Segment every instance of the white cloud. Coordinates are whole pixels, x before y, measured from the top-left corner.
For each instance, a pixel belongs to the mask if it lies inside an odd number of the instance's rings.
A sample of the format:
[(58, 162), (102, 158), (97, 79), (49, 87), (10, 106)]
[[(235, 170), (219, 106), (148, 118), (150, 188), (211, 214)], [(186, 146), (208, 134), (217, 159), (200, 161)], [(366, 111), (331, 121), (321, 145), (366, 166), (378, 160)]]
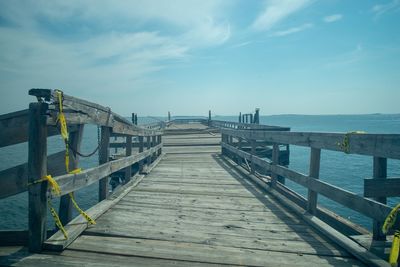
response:
[[(220, 45), (228, 41), (231, 35), (230, 23), (223, 15), (225, 7), (232, 3), (220, 0), (191, 0), (157, 1), (142, 0), (128, 1), (108, 1), (98, 0), (79, 1), (75, 0), (63, 1), (28, 0), (20, 1), (0, 2), (0, 15), (7, 24), (0, 25), (0, 86), (8, 89), (15, 94), (14, 100), (27, 95), (27, 89), (32, 87), (69, 88), (70, 94), (89, 95), (93, 101), (100, 100), (100, 96), (109, 101), (117, 97), (119, 92), (143, 90), (142, 85), (149, 84), (150, 75), (160, 70), (180, 64), (195, 50), (199, 48)], [(19, 105), (15, 103), (6, 107), (2, 106), (0, 113), (11, 111)]]
[(335, 22), (340, 20), (344, 17), (343, 16), (342, 14), (332, 14), (334, 15), (330, 15), (323, 18), (324, 22), (329, 23)]
[(374, 5), (371, 9), (371, 11), (375, 14), (376, 18), (388, 12), (392, 11), (396, 11), (400, 10), (400, 0), (391, 0), (393, 1), (386, 3), (388, 4), (380, 4)]
[(306, 6), (311, 3), (311, 0), (267, 0), (266, 5), (264, 10), (256, 19), (253, 23), (252, 26), (253, 29), (259, 31), (263, 31), (270, 30), (274, 26), (292, 14), (299, 11)]
[(307, 23), (297, 27), (293, 27), (286, 30), (280, 31), (276, 31), (278, 32), (273, 33), (273, 36), (284, 36), (299, 32), (300, 32), (313, 27), (313, 24), (309, 23)]

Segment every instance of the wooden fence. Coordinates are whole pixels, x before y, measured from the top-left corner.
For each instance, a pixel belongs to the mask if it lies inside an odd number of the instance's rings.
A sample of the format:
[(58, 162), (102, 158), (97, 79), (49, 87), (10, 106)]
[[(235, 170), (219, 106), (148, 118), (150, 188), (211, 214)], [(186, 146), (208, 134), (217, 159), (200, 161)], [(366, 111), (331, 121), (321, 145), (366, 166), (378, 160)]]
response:
[[(69, 193), (78, 190), (96, 182), (100, 183), (98, 195), (99, 202), (105, 201), (109, 195), (108, 182), (108, 177), (118, 171), (125, 171), (124, 184), (132, 184), (135, 177), (131, 167), (134, 164), (139, 164), (139, 171), (143, 171), (143, 166), (151, 164), (161, 155), (163, 122), (145, 128), (134, 125), (129, 121), (121, 116), (112, 112), (109, 108), (64, 94), (62, 94), (62, 112), (65, 117), (69, 135), (68, 147), (70, 157), (69, 170), (78, 169), (80, 149), (85, 124), (93, 124), (100, 127), (98, 144), (99, 166), (73, 174), (66, 172), (65, 159), (65, 150), (51, 155), (47, 154), (47, 137), (60, 134), (60, 123), (59, 119), (60, 110), (59, 91), (47, 89), (30, 89), (29, 94), (36, 97), (38, 101), (29, 105), (29, 109), (0, 116), (0, 148), (28, 141), (28, 162), (24, 164), (4, 170), (0, 172), (0, 200), (28, 190), (29, 198), (29, 208), (28, 241), (30, 252), (40, 252), (43, 247), (55, 245), (64, 247), (71, 242), (85, 229), (87, 224), (69, 227), (68, 223), (76, 222), (80, 218), (72, 220), (72, 205)], [(48, 198), (56, 197), (55, 193), (51, 190), (47, 181), (43, 180), (49, 173), (59, 185), (61, 192), (59, 215), (61, 221), (69, 232), (68, 240), (60, 240), (60, 233), (58, 232), (48, 239), (46, 225)], [(111, 161), (109, 152), (111, 136), (124, 137), (125, 156)], [(105, 208), (94, 211), (91, 216), (98, 217), (100, 211), (104, 212)], [(138, 147), (139, 153), (132, 155), (132, 147)], [(4, 235), (17, 237), (19, 233), (1, 233)], [(26, 235), (20, 239), (27, 239)]]
[[(387, 179), (387, 159), (400, 159), (400, 135), (396, 134), (336, 133), (321, 133), (276, 131), (265, 129), (241, 129), (236, 123), (218, 122), (218, 125), (224, 124), (229, 126), (221, 129), (222, 139), (221, 145), (223, 154), (228, 156), (240, 163), (249, 162), (248, 168), (253, 172), (257, 167), (271, 174), (268, 183), (272, 189), (282, 194), (303, 208), (311, 215), (318, 215), (341, 230), (349, 232), (342, 224), (338, 225), (338, 220), (334, 214), (325, 212), (317, 206), (318, 193), (340, 204), (373, 219), (373, 240), (384, 240), (385, 238), (381, 230), (383, 221), (392, 209), (386, 205), (387, 197), (400, 196), (400, 178), (393, 178)], [(364, 190), (364, 197), (348, 191), (319, 179), (320, 161), (321, 150), (339, 151), (343, 153), (364, 155), (373, 157), (373, 179), (365, 179)], [(297, 172), (279, 164), (279, 155), (281, 146), (291, 145), (310, 147), (310, 162), (308, 175)], [(273, 145), (272, 160), (258, 157), (254, 152), (259, 142), (267, 142)], [(290, 180), (308, 189), (307, 199), (301, 196), (284, 185), (285, 178)], [(252, 144), (252, 149), (248, 153), (241, 148), (242, 139)]]

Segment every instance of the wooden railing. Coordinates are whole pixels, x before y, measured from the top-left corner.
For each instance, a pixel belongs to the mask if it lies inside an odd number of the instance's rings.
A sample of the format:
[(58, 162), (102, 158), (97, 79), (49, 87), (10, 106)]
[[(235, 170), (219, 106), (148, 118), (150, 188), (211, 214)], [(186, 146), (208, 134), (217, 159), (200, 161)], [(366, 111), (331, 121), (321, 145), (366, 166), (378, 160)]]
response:
[[(381, 230), (383, 222), (392, 209), (386, 203), (386, 197), (400, 196), (400, 178), (393, 178), (387, 179), (387, 158), (400, 160), (400, 135), (396, 134), (330, 133), (290, 132), (262, 130), (242, 130), (233, 125), (232, 129), (221, 128), (222, 138), (222, 152), (239, 163), (250, 162), (249, 167), (252, 173), (258, 168), (269, 174), (269, 179), (262, 180), (270, 185), (271, 189), (284, 195), (289, 199), (306, 210), (308, 214), (319, 216), (343, 232), (352, 232), (336, 220), (337, 216), (331, 213), (327, 214), (323, 209), (318, 207), (317, 202), (318, 195), (320, 194), (340, 204), (373, 219), (373, 240), (384, 240), (385, 237)], [(320, 161), (321, 150), (341, 151), (350, 154), (373, 156), (373, 179), (365, 179), (365, 191), (363, 196), (343, 189), (319, 179)], [(309, 174), (303, 174), (280, 165), (278, 161), (281, 145), (291, 145), (307, 147), (311, 148), (310, 157)], [(270, 142), (273, 147), (272, 160), (258, 157), (254, 152), (259, 141)], [(286, 178), (308, 189), (307, 199), (284, 185), (284, 179), (278, 178)], [(241, 150), (241, 140), (245, 140), (253, 144), (252, 150), (248, 152)]]
[[(59, 214), (61, 222), (65, 225), (72, 221), (72, 206), (70, 197), (68, 193), (78, 190), (96, 182), (99, 182), (99, 203), (107, 199), (109, 193), (108, 186), (108, 178), (112, 173), (125, 170), (124, 184), (134, 183), (132, 168), (132, 164), (139, 164), (139, 172), (143, 171), (143, 166), (151, 164), (161, 154), (162, 144), (162, 131), (139, 127), (133, 124), (121, 116), (112, 112), (109, 108), (64, 94), (62, 94), (62, 106), (69, 134), (69, 154), (71, 158), (68, 170), (78, 169), (79, 153), (83, 134), (84, 124), (94, 124), (101, 128), (98, 144), (99, 166), (87, 169), (75, 174), (66, 173), (65, 160), (65, 150), (51, 155), (47, 154), (47, 137), (60, 134), (58, 117), (60, 113), (59, 102), (59, 96), (56, 90), (44, 89), (30, 89), (29, 94), (37, 97), (38, 102), (31, 103), (28, 110), (8, 114), (0, 116), (0, 148), (28, 141), (28, 162), (24, 164), (4, 170), (0, 172), (0, 199), (8, 197), (25, 191), (29, 191), (29, 207), (28, 242), (30, 251), (40, 252), (47, 242), (56, 240), (62, 234), (56, 233), (47, 240), (46, 218), (48, 202), (46, 199), (56, 197), (46, 181), (42, 181), (45, 176), (50, 174), (60, 187), (61, 195)], [(111, 136), (125, 137), (125, 156), (111, 161), (109, 152)], [(72, 229), (67, 240), (56, 243), (63, 248), (71, 242), (86, 228), (86, 224)], [(132, 154), (133, 143), (139, 150), (139, 154)], [(132, 139), (138, 140), (134, 144)]]

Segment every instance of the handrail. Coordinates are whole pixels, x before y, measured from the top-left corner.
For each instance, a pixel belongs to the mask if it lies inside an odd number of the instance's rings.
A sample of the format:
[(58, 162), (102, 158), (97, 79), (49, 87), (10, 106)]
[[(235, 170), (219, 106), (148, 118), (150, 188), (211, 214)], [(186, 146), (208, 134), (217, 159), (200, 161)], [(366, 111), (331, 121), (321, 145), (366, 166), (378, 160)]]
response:
[[(386, 178), (386, 158), (400, 159), (400, 134), (369, 134), (357, 132), (347, 133), (324, 133), (279, 131), (221, 128), (222, 141), (221, 145), (223, 154), (235, 160), (239, 159), (251, 162), (251, 172), (253, 173), (257, 165), (259, 169), (269, 173), (271, 187), (278, 190), (277, 183), (281, 187), (285, 187), (283, 177), (291, 180), (309, 190), (305, 208), (311, 214), (316, 214), (317, 204), (317, 195), (320, 194), (374, 220), (373, 234), (374, 240), (381, 240), (384, 236), (381, 230), (382, 224), (391, 209), (386, 203), (386, 197), (395, 195), (392, 189), (386, 196), (381, 187), (375, 189), (369, 186), (367, 193), (371, 195), (378, 195), (375, 191), (379, 191), (379, 198), (372, 199), (348, 191), (323, 181), (319, 180), (320, 150), (330, 150), (353, 154), (365, 155), (374, 157), (373, 182), (369, 181), (365, 184), (377, 184)], [(281, 144), (311, 147), (310, 174), (308, 175), (297, 172), (279, 164), (279, 148)], [(258, 157), (254, 152), (259, 141), (265, 141), (273, 145), (272, 160)], [(245, 151), (240, 147), (243, 139), (252, 144), (251, 152)], [(387, 179), (392, 180), (390, 184), (398, 187), (400, 179)], [(234, 143), (233, 138), (239, 140)]]
[[(144, 165), (148, 165), (155, 161), (157, 157), (161, 155), (163, 128), (164, 123), (157, 123), (158, 127), (154, 125), (142, 127), (133, 124), (122, 116), (115, 113), (109, 108), (62, 93), (62, 111), (65, 117), (69, 135), (68, 145), (70, 158), (69, 169), (73, 170), (78, 168), (78, 156), (74, 155), (75, 151), (79, 151), (83, 133), (83, 124), (94, 124), (101, 128), (101, 136), (98, 149), (99, 159), (99, 166), (82, 171), (76, 174), (66, 174), (66, 170), (64, 158), (65, 150), (51, 155), (47, 155), (47, 137), (60, 134), (58, 118), (60, 113), (59, 91), (50, 89), (30, 89), (29, 94), (37, 98), (38, 102), (30, 104), (29, 109), (0, 116), (0, 147), (16, 144), (28, 141), (29, 154), (27, 163), (0, 171), (0, 199), (14, 195), (25, 191), (29, 191), (29, 249), (34, 252), (40, 252), (46, 238), (46, 222), (47, 198), (56, 197), (43, 178), (49, 173), (61, 188), (61, 196), (59, 216), (63, 224), (67, 224), (72, 219), (70, 196), (67, 194), (99, 181), (99, 201), (106, 199), (108, 194), (108, 176), (116, 172), (122, 172), (126, 184), (135, 175), (131, 168), (133, 164), (139, 164), (139, 172), (143, 171)], [(120, 136), (126, 138), (125, 142), (126, 152), (125, 157), (110, 161), (109, 151), (111, 135)], [(132, 154), (132, 137), (136, 139), (135, 146), (139, 147), (139, 154)]]
[(253, 131), (236, 130), (226, 129), (222, 129), (222, 134), (230, 135), (247, 139), (262, 140), (276, 143), (310, 147), (335, 151), (345, 152), (349, 154), (357, 154), (396, 159), (400, 159), (400, 134), (377, 134), (355, 133), (328, 133), (306, 132), (289, 132)]
[(238, 129), (255, 130), (279, 131), (290, 131), (290, 127), (273, 126), (260, 124), (248, 123), (242, 123), (227, 121), (215, 120), (211, 120), (210, 125), (210, 126), (222, 128)]

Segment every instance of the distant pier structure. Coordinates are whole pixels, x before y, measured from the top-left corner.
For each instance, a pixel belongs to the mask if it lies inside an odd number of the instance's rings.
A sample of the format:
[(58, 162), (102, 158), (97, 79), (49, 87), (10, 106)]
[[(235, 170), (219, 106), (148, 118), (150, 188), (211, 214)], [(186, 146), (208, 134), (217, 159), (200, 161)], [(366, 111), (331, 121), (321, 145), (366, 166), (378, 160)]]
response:
[[(388, 259), (394, 231), (399, 228), (399, 220), (383, 233), (382, 227), (386, 219), (396, 220), (396, 210), (386, 204), (387, 197), (400, 197), (400, 177), (387, 177), (387, 159), (400, 160), (400, 134), (390, 134), (293, 132), (290, 128), (260, 124), (260, 108), (253, 113), (239, 113), (238, 121), (215, 120), (210, 109), (206, 117), (174, 117), (169, 111), (167, 119), (145, 124), (138, 124), (138, 114), (133, 112), (130, 120), (115, 113), (109, 108), (51, 89), (30, 89), (29, 94), (36, 98), (28, 109), (0, 116), (0, 148), (28, 142), (28, 162), (0, 171), (0, 199), (28, 191), (28, 229), (0, 231), (0, 265), (11, 266), (189, 266), (389, 266)], [(326, 182), (320, 175), (321, 154), (326, 150), (369, 157), (373, 162), (372, 177), (365, 177), (362, 196)], [(371, 219), (373, 227), (371, 232), (328, 209), (320, 206), (318, 199), (320, 195)], [(304, 174), (290, 168), (290, 146), (309, 147), (309, 172)], [(80, 209), (73, 193), (94, 183), (98, 184), (98, 203), (87, 210)], [(96, 148), (92, 153), (82, 153), (83, 132), (86, 124), (98, 125)], [(48, 137), (60, 135), (65, 144), (65, 150), (52, 154), (47, 153)], [(79, 158), (98, 155), (98, 166), (81, 170)], [(305, 196), (285, 186), (287, 179), (307, 189)], [(48, 213), (54, 219), (56, 226), (48, 230), (47, 225)], [(51, 199), (60, 198), (59, 206), (54, 208)]]

